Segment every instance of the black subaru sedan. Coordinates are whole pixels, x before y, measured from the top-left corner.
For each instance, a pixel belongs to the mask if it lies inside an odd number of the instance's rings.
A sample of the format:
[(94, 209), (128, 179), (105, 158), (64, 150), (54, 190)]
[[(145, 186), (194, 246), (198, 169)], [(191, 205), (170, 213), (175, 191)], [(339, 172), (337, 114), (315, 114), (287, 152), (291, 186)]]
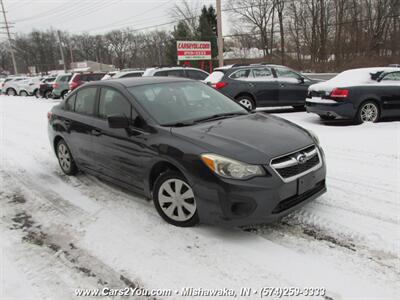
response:
[(232, 100), (203, 83), (184, 79), (150, 78), (131, 78), (90, 83), (80, 87), (49, 112), (49, 137), (62, 170), (69, 176), (81, 170), (141, 194), (154, 201), (155, 208), (163, 219), (176, 226), (193, 226), (199, 222), (232, 225), (244, 225), (269, 222), (278, 219), (325, 192), (325, 170), (324, 154), (315, 135), (285, 120), (265, 114), (250, 112)]

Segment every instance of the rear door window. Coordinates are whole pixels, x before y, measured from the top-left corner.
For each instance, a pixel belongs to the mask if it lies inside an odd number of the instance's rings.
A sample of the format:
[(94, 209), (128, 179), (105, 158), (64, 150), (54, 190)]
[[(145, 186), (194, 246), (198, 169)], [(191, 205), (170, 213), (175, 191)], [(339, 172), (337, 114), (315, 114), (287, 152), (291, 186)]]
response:
[(75, 103), (75, 112), (82, 114), (89, 115), (93, 115), (94, 113), (94, 109), (96, 100), (97, 88), (93, 87), (90, 87), (79, 90), (77, 93)]
[(240, 80), (247, 80), (249, 76), (250, 72), (250, 69), (241, 69), (243, 70), (239, 70), (233, 73), (229, 76), (231, 79)]
[(388, 74), (385, 76), (384, 76), (382, 80), (385, 81), (400, 81), (400, 72), (395, 72)]
[(113, 89), (109, 88), (101, 88), (99, 106), (99, 118), (106, 118), (110, 116), (116, 115), (120, 116), (123, 115), (129, 118), (131, 117), (131, 113), (132, 109), (130, 102), (119, 92)]
[(251, 72), (251, 77), (255, 80), (266, 81), (275, 79), (274, 78), (274, 77), (271, 70), (268, 68), (253, 68)]

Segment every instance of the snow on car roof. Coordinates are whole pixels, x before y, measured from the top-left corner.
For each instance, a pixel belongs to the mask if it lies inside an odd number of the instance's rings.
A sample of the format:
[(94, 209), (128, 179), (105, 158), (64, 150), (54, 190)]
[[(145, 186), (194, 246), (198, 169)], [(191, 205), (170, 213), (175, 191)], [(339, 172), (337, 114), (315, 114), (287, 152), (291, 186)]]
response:
[(340, 73), (331, 79), (327, 81), (314, 84), (309, 87), (310, 90), (330, 91), (334, 88), (339, 87), (348, 87), (357, 85), (370, 84), (377, 82), (371, 78), (371, 74), (382, 72), (389, 72), (398, 70), (397, 68), (385, 67), (373, 67), (371, 68), (365, 68), (351, 69)]

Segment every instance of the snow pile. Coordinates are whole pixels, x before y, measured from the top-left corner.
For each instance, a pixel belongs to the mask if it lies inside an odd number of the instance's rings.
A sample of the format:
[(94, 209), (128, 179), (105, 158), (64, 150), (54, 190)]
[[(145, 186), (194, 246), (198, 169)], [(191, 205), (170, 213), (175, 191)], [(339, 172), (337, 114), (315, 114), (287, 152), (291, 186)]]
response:
[(264, 57), (264, 53), (262, 49), (254, 48), (242, 48), (232, 47), (230, 51), (228, 51), (224, 52), (224, 59), (236, 59), (240, 58), (251, 59), (262, 58)]

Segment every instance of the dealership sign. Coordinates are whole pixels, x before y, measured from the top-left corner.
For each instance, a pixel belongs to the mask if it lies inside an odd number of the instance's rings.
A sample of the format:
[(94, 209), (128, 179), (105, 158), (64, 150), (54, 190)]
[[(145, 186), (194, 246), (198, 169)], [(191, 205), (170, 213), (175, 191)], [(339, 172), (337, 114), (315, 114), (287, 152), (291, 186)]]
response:
[(185, 60), (211, 60), (212, 56), (211, 51), (211, 43), (207, 41), (177, 41), (177, 47), (178, 61)]

